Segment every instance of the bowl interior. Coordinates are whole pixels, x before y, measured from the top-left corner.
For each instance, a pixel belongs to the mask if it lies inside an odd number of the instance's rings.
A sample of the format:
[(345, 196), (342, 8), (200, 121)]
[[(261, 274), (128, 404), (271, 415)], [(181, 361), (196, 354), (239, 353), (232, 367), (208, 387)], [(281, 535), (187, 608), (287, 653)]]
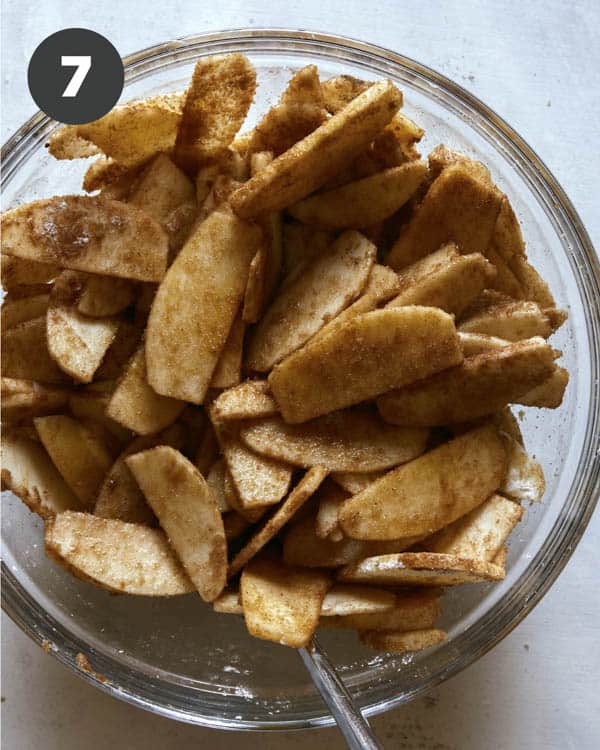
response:
[[(560, 569), (591, 511), (591, 482), (597, 481), (598, 464), (591, 464), (593, 429), (592, 383), (597, 367), (597, 304), (589, 299), (591, 283), (582, 245), (566, 209), (538, 169), (466, 92), (408, 61), (364, 45), (345, 46), (317, 36), (228, 35), (172, 43), (132, 57), (122, 100), (184, 89), (199, 55), (241, 50), (248, 54), (257, 68), (260, 85), (248, 125), (276, 99), (294, 70), (315, 63), (323, 77), (344, 73), (370, 79), (390, 77), (405, 91), (404, 112), (426, 129), (420, 149), (423, 155), (440, 142), (485, 161), (499, 187), (508, 194), (522, 223), (530, 258), (550, 285), (559, 306), (569, 309), (570, 319), (552, 339), (572, 377), (562, 407), (556, 411), (524, 409), (518, 411), (528, 450), (543, 464), (548, 487), (543, 503), (527, 509), (525, 518), (511, 538), (506, 580), (497, 586), (466, 586), (445, 595), (443, 625), (450, 633), (446, 644), (413, 656), (374, 655), (360, 647), (354, 634), (324, 631), (320, 637), (360, 706), (378, 710), (416, 695), (471, 662), (503, 636), (537, 600)], [(100, 685), (118, 696), (178, 719), (229, 727), (285, 727), (322, 724), (330, 720), (295, 651), (249, 638), (241, 618), (215, 614), (194, 595), (158, 600), (111, 595), (73, 578), (43, 555), (43, 523), (9, 493), (3, 493), (3, 552), (7, 573), (5, 593), (9, 610), (25, 629), (70, 665), (78, 651), (86, 653), (93, 667), (110, 681)], [(86, 163), (54, 161), (43, 147), (53, 124), (41, 119), (33, 130), (12, 149), (5, 166), (4, 207), (59, 193), (79, 192)]]

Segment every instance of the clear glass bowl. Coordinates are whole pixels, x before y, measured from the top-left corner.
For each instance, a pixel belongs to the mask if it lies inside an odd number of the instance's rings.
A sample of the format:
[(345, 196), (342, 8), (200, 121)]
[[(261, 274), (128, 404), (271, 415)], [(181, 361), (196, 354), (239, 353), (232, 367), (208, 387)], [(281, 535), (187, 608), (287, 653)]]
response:
[[(405, 112), (426, 129), (422, 153), (441, 142), (483, 160), (512, 201), (521, 220), (532, 261), (548, 281), (560, 307), (568, 308), (571, 317), (554, 339), (572, 376), (564, 403), (558, 411), (524, 409), (522, 425), (528, 448), (543, 463), (548, 488), (543, 503), (531, 508), (511, 539), (506, 580), (496, 586), (467, 586), (446, 595), (443, 625), (450, 631), (447, 643), (411, 657), (376, 655), (359, 647), (354, 633), (322, 633), (321, 640), (333, 658), (358, 705), (373, 714), (414, 698), (470, 664), (502, 639), (544, 595), (569, 558), (587, 524), (598, 496), (600, 468), (599, 421), (600, 270), (597, 257), (575, 210), (551, 174), (522, 139), (490, 109), (454, 83), (422, 65), (393, 52), (359, 42), (316, 33), (275, 30), (244, 30), (200, 35), (157, 45), (127, 58), (124, 100), (184, 88), (198, 57), (214, 53), (244, 52), (258, 68), (260, 86), (254, 113), (276, 98), (293, 70), (314, 62), (324, 76), (345, 73), (368, 79), (392, 78), (405, 93)], [(75, 579), (45, 557), (43, 550), (43, 523), (7, 492), (3, 500), (3, 607), (25, 632), (64, 663), (104, 691), (139, 706), (176, 719), (222, 728), (287, 729), (332, 724), (295, 651), (249, 637), (240, 618), (215, 614), (194, 595), (162, 600), (111, 595)], [(4, 147), (4, 207), (57, 193), (78, 192), (85, 164), (50, 159), (43, 145), (56, 124), (40, 113), (24, 125)], [(77, 653), (84, 653), (105, 682), (76, 667)]]

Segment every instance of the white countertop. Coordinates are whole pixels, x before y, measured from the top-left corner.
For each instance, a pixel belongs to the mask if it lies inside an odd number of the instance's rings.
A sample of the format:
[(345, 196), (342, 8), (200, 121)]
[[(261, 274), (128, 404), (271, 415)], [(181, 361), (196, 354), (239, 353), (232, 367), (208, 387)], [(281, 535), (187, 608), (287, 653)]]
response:
[[(355, 0), (288, 0), (282, 3), (232, 0), (210, 3), (164, 0), (163, 5), (126, 0), (116, 2), (40, 0), (34, 10), (16, 2), (5, 2), (2, 12), (2, 141), (35, 110), (26, 87), (27, 62), (38, 42), (58, 29), (81, 25), (105, 34), (123, 55), (169, 37), (225, 28), (280, 26), (332, 32), (380, 44), (423, 62), (457, 81), (496, 110), (526, 139), (553, 171), (574, 203), (596, 246), (600, 248), (600, 185), (598, 162), (600, 135), (600, 4), (595, 0), (528, 0), (487, 0), (421, 0), (412, 4), (383, 0), (374, 3)], [(425, 750), (514, 750), (594, 750), (600, 746), (600, 595), (600, 514), (596, 513), (581, 544), (555, 586), (527, 619), (491, 653), (423, 699), (373, 719), (372, 724), (386, 748), (421, 748)], [(345, 747), (336, 729), (313, 732), (265, 734), (234, 734), (182, 725), (148, 714), (109, 697), (82, 682), (29, 640), (3, 615), (2, 662), (2, 740), (5, 750), (142, 750), (181, 750), (192, 747), (253, 749)]]

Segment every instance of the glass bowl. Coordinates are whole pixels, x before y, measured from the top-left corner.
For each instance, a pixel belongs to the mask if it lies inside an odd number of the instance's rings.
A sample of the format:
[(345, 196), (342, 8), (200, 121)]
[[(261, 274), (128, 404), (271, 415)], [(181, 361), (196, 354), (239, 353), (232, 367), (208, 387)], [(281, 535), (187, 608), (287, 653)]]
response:
[[(358, 706), (374, 714), (418, 696), (471, 663), (500, 641), (538, 602), (563, 568), (586, 527), (598, 495), (600, 468), (598, 388), (600, 329), (599, 261), (574, 208), (539, 158), (505, 122), (468, 92), (437, 73), (394, 52), (360, 42), (317, 33), (280, 30), (239, 30), (199, 35), (163, 43), (127, 57), (124, 100), (184, 88), (199, 56), (240, 51), (248, 55), (259, 71), (260, 88), (250, 118), (278, 96), (291, 72), (309, 63), (317, 64), (323, 76), (345, 73), (368, 79), (391, 78), (405, 92), (405, 112), (426, 129), (422, 153), (441, 142), (485, 161), (499, 186), (508, 194), (520, 218), (531, 259), (549, 283), (560, 307), (569, 308), (570, 318), (553, 340), (572, 376), (560, 410), (523, 410), (522, 425), (528, 448), (541, 461), (548, 481), (544, 503), (531, 507), (511, 539), (506, 579), (498, 585), (465, 587), (445, 595), (443, 626), (449, 630), (447, 643), (413, 656), (375, 655), (359, 646), (354, 633), (324, 632), (320, 638), (337, 665)], [(3, 502), (3, 606), (16, 623), (31, 637), (85, 679), (114, 696), (163, 715), (188, 722), (228, 729), (284, 729), (322, 726), (333, 723), (294, 650), (248, 637), (242, 619), (214, 613), (193, 595), (161, 600), (112, 595), (73, 578), (43, 555), (43, 523), (7, 492)], [(53, 194), (79, 191), (85, 163), (53, 161), (43, 146), (56, 124), (39, 112), (11, 138), (4, 148), (3, 194), (5, 207)], [(76, 657), (81, 651), (99, 676), (78, 668)]]

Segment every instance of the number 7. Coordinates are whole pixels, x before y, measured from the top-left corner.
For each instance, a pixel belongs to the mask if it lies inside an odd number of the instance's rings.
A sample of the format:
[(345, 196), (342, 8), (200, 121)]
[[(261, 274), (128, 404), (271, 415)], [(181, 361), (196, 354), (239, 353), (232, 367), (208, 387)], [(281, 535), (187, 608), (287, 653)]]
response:
[(65, 67), (70, 66), (77, 67), (62, 96), (65, 97), (76, 97), (85, 78), (91, 67), (91, 56), (87, 55), (83, 56), (75, 56), (63, 55), (61, 58), (61, 66)]

